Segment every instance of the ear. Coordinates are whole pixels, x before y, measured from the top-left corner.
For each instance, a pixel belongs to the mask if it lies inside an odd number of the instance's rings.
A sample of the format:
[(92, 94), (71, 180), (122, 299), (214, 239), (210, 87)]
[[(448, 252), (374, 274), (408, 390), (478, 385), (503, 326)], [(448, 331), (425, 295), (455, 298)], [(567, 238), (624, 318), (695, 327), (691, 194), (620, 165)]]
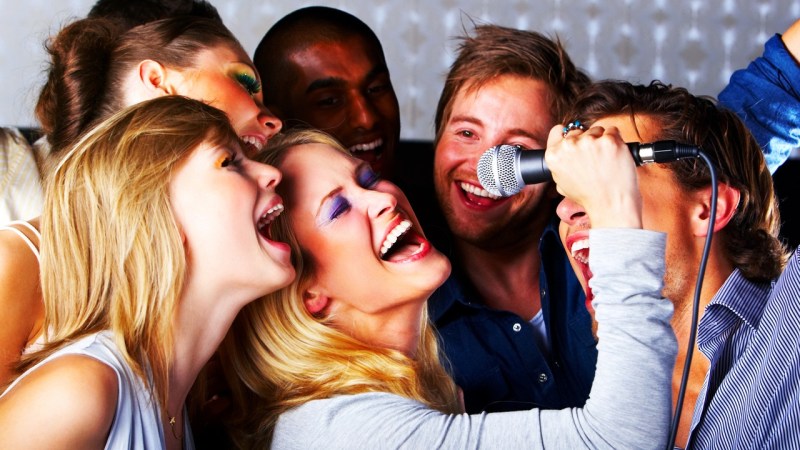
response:
[(323, 312), (330, 304), (330, 298), (318, 291), (313, 289), (308, 289), (303, 292), (303, 300), (306, 308), (310, 314), (316, 316)]
[(173, 86), (167, 80), (168, 70), (161, 64), (155, 61), (147, 59), (140, 62), (138, 68), (138, 78), (145, 90), (151, 93), (154, 97), (166, 95), (171, 95), (175, 94)]
[[(713, 231), (717, 232), (722, 229), (728, 224), (735, 214), (738, 208), (741, 194), (738, 190), (724, 183), (718, 183), (718, 188), (717, 207), (714, 227)], [(708, 222), (711, 211), (711, 186), (696, 191), (694, 195), (697, 200), (696, 214), (692, 216), (692, 231), (695, 236), (702, 237), (707, 236)]]

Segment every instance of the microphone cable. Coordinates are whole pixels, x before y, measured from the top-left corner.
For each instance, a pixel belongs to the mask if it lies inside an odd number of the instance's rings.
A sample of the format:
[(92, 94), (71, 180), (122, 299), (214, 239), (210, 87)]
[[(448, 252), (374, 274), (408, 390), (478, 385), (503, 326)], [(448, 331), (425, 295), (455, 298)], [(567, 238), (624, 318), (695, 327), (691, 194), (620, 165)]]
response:
[(711, 180), (711, 198), (710, 215), (705, 242), (696, 282), (694, 299), (693, 300), (690, 332), (686, 358), (685, 357), (682, 377), (672, 422), (670, 436), (665, 450), (674, 450), (674, 445), (680, 422), (681, 412), (690, 370), (697, 330), (700, 295), (704, 277), (714, 229), (716, 216), (718, 191), (717, 186), (717, 177), (714, 165), (710, 159), (702, 150), (698, 150), (697, 157), (705, 162), (709, 170)]

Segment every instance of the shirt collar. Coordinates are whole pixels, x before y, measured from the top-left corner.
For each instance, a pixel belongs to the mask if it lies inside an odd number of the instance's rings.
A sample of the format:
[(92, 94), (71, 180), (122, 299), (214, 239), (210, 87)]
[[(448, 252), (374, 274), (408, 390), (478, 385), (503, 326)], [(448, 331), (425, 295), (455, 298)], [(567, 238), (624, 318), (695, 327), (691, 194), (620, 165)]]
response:
[(767, 301), (774, 284), (773, 282), (756, 283), (746, 279), (741, 273), (739, 269), (735, 269), (712, 299), (707, 308), (708, 310), (716, 306), (730, 310), (752, 329), (757, 330)]
[[(444, 284), (437, 289), (428, 300), (429, 315), (432, 321), (436, 322), (453, 307), (456, 303), (468, 307), (486, 307), (480, 304), (474, 304), (468, 300), (468, 293), (471, 288), (463, 283), (466, 281), (466, 274), (462, 272), (457, 264), (453, 264), (452, 272)], [(559, 221), (558, 217), (554, 214), (548, 223), (543, 232), (538, 245), (540, 255), (544, 254), (544, 248), (552, 248), (553, 245), (561, 245), (558, 230)]]

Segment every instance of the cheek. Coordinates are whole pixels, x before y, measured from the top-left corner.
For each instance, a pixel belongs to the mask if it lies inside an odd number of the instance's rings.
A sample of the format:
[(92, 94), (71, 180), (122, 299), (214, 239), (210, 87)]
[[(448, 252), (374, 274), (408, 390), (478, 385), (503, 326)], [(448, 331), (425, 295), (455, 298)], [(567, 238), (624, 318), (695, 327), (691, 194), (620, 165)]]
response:
[(395, 97), (392, 95), (387, 94), (375, 100), (373, 104), (375, 108), (379, 111), (381, 116), (390, 121), (396, 120), (399, 116), (399, 111)]
[(211, 103), (214, 106), (226, 113), (230, 121), (235, 124), (236, 122), (246, 118), (252, 117), (258, 114), (259, 109), (252, 97), (240, 87), (238, 85), (234, 86), (230, 86), (226, 89), (220, 89), (217, 93), (215, 101)]
[(434, 160), (434, 171), (437, 173), (443, 172), (455, 164), (455, 157), (458, 153), (459, 149), (455, 144), (443, 138), (440, 142), (435, 151)]
[(333, 131), (334, 136), (336, 134), (335, 130), (342, 130), (347, 128), (347, 116), (346, 112), (343, 108), (331, 109), (321, 109), (312, 107), (307, 108), (307, 112), (299, 111), (297, 115), (303, 120), (306, 120), (314, 126), (328, 132)]

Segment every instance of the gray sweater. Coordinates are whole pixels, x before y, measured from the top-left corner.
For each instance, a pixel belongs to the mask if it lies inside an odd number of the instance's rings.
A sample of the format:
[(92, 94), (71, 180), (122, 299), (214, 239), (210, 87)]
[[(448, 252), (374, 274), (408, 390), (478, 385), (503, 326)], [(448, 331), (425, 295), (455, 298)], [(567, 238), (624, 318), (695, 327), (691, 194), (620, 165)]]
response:
[(663, 448), (666, 442), (671, 414), (671, 381), (676, 352), (676, 341), (669, 322), (672, 314), (672, 304), (661, 297), (666, 235), (648, 231), (628, 229), (597, 229), (590, 232), (590, 262), (594, 275), (590, 283), (595, 295), (594, 306), (598, 323), (598, 358), (596, 375), (590, 395), (584, 407), (559, 410), (534, 410), (474, 415), (448, 415), (429, 408), (419, 402), (388, 393), (371, 393), (341, 396), (308, 402), (285, 413), (279, 418), (274, 434), (273, 449), (345, 449), (358, 448), (381, 449), (444, 449), (599, 448), (632, 449)]

